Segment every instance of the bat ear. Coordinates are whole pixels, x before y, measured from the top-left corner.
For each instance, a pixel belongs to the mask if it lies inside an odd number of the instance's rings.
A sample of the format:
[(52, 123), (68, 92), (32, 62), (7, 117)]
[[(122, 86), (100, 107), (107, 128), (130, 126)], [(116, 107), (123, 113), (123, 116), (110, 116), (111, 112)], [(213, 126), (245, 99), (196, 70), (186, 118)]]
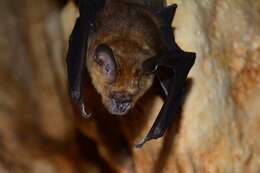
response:
[[(169, 51), (170, 50), (174, 50), (178, 51), (180, 50), (174, 40), (173, 29), (171, 28), (171, 24), (173, 20), (177, 7), (176, 3), (175, 5), (174, 3), (173, 5), (166, 7), (156, 12), (155, 15), (160, 19), (158, 20), (162, 20), (163, 24), (161, 30), (162, 28), (162, 32), (165, 44)], [(159, 62), (159, 56), (154, 57), (150, 58), (143, 62), (142, 67), (142, 72), (145, 74), (153, 73), (157, 70)]]
[(95, 61), (102, 69), (105, 75), (112, 80), (115, 78), (116, 68), (116, 62), (113, 53), (112, 49), (107, 45), (105, 44), (102, 44), (98, 45), (95, 51)]

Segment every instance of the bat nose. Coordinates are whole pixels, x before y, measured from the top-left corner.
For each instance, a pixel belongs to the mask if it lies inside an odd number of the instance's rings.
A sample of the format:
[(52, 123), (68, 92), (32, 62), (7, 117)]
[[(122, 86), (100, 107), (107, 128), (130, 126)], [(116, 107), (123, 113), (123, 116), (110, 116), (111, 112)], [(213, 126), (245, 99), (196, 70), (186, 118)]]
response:
[(127, 92), (112, 92), (111, 96), (113, 100), (114, 99), (117, 100), (119, 102), (126, 103), (127, 102), (131, 102), (132, 95), (131, 97), (131, 95), (126, 93)]
[(125, 113), (130, 109), (131, 105), (131, 100), (132, 102), (131, 96), (127, 94), (124, 92), (112, 92), (111, 96), (112, 106), (113, 113), (120, 115), (124, 114)]

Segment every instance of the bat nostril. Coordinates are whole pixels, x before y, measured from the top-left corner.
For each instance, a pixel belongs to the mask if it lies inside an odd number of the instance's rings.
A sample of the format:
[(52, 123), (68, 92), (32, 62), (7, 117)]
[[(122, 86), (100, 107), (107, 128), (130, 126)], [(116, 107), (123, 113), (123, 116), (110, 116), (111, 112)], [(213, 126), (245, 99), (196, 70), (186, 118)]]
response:
[(131, 102), (131, 98), (133, 98), (128, 94), (125, 93), (127, 92), (112, 92), (111, 94), (111, 98), (116, 100), (121, 103), (127, 103)]
[(122, 92), (117, 92), (113, 91), (111, 95), (113, 97), (111, 98), (118, 99), (122, 98), (123, 94)]

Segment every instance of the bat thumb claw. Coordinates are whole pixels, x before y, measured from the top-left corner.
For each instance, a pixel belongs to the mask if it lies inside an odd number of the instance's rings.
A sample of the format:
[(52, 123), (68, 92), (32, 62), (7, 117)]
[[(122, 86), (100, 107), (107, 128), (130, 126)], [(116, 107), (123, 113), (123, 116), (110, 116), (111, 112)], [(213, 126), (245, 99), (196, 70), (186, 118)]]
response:
[(139, 142), (135, 147), (137, 148), (141, 148), (146, 142), (153, 139), (157, 139), (163, 136), (164, 131), (162, 131), (162, 129), (158, 127), (154, 127), (156, 128), (152, 128), (151, 132), (150, 130), (149, 132), (144, 138), (144, 139)]
[(135, 145), (136, 148), (142, 148), (145, 143), (149, 140), (147, 137), (147, 135), (145, 138), (141, 140), (138, 144)]
[(80, 109), (81, 115), (85, 118), (89, 118), (91, 115), (92, 114), (86, 111), (86, 108), (84, 104), (85, 103), (81, 103), (80, 105)]

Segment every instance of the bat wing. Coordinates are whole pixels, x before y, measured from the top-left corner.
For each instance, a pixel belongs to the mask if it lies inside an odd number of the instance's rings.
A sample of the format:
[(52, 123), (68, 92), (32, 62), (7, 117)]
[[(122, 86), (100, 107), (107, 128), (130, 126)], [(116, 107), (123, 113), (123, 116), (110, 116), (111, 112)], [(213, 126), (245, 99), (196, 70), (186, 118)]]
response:
[(196, 53), (186, 52), (182, 51), (175, 41), (173, 31), (171, 25), (173, 18), (177, 5), (174, 5), (167, 7), (158, 14), (163, 17), (164, 23), (163, 28), (163, 32), (164, 40), (166, 44), (168, 50), (162, 55), (152, 58), (148, 60), (142, 65), (148, 70), (154, 70), (166, 97), (163, 106), (152, 127), (148, 133), (145, 137), (136, 147), (142, 147), (144, 143), (152, 139), (156, 139), (162, 136), (169, 126), (175, 119), (180, 107), (182, 102), (183, 90), (185, 86), (188, 74), (195, 61)]
[(85, 107), (82, 99), (81, 94), (82, 75), (86, 70), (85, 64), (87, 51), (88, 38), (91, 31), (95, 29), (94, 26), (94, 18), (98, 10), (100, 10), (104, 5), (104, 0), (79, 0), (78, 3), (80, 14), (79, 18), (77, 19), (71, 35), (69, 42), (69, 46), (67, 58), (67, 68), (70, 94), (73, 102), (80, 107), (81, 114), (85, 117), (91, 116), (86, 112)]

